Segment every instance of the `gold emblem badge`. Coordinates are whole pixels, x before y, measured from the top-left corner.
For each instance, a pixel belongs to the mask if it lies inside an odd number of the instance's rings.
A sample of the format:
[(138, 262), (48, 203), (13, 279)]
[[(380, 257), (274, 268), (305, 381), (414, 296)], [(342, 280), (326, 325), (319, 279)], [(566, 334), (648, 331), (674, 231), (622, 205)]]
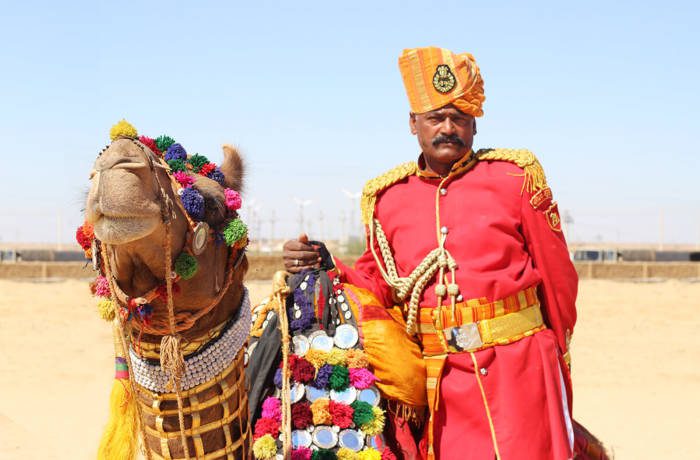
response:
[(450, 69), (448, 65), (442, 64), (437, 66), (436, 71), (433, 78), (433, 85), (435, 89), (439, 92), (444, 94), (449, 92), (454, 89), (456, 83), (456, 79), (454, 75)]
[(551, 229), (558, 232), (562, 232), (561, 225), (561, 219), (558, 211), (558, 207), (556, 202), (554, 202), (545, 213), (548, 223)]

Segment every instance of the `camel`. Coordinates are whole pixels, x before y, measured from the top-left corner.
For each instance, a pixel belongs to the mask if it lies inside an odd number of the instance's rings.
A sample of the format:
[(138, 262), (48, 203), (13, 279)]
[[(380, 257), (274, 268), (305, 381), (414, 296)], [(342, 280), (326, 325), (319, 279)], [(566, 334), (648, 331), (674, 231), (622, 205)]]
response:
[[(201, 155), (187, 156), (183, 148), (166, 135), (156, 139), (138, 138), (135, 128), (123, 121), (111, 129), (112, 142), (101, 153), (95, 162), (85, 208), (86, 226), (94, 228), (91, 255), (111, 298), (111, 310), (102, 316), (114, 318), (118, 384), (115, 379), (115, 389), (123, 388), (122, 401), (112, 407), (124, 417), (126, 404), (135, 402), (132, 413), (136, 421), (113, 420), (109, 422), (98, 453), (99, 458), (132, 458), (138, 453), (134, 443), (140, 434), (142, 453), (149, 459), (208, 458), (247, 458), (250, 434), (246, 393), (244, 389), (244, 344), (250, 328), (250, 309), (243, 280), (248, 264), (245, 254), (248, 233), (237, 215), (243, 179), (243, 162), (237, 150), (230, 146), (223, 146), (224, 160), (219, 169)], [(123, 430), (132, 430), (124, 437)]]

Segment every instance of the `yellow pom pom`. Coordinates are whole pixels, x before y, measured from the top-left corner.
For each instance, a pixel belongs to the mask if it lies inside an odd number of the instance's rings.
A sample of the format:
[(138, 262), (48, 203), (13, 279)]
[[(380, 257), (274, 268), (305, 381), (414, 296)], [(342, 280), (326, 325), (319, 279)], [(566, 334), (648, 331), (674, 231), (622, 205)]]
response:
[(363, 350), (357, 349), (349, 349), (346, 353), (347, 359), (347, 363), (348, 367), (353, 368), (366, 368), (370, 365)]
[(305, 354), (304, 358), (308, 361), (317, 369), (318, 369), (325, 364), (329, 353), (322, 350), (315, 349), (311, 349)]
[(97, 307), (100, 318), (106, 321), (112, 321), (115, 316), (115, 312), (114, 305), (112, 301), (108, 299), (102, 299), (98, 302)]
[(328, 354), (326, 362), (331, 365), (339, 365), (343, 366), (347, 363), (347, 358), (346, 351), (338, 348), (333, 348)]
[(346, 447), (343, 447), (338, 450), (336, 454), (338, 460), (359, 460), (359, 454), (354, 451)]
[(277, 451), (277, 446), (274, 438), (269, 434), (265, 434), (265, 435), (257, 439), (253, 445), (253, 449), (254, 457), (259, 460), (264, 460), (271, 459), (275, 458)]
[(123, 119), (110, 128), (110, 138), (113, 142), (116, 138), (122, 137), (134, 139), (138, 136), (137, 130), (129, 123)]
[(381, 460), (381, 453), (377, 450), (371, 447), (366, 449), (359, 452), (358, 454), (359, 460)]
[(385, 422), (385, 418), (384, 411), (378, 407), (374, 406), (372, 410), (373, 410), (374, 417), (372, 421), (361, 426), (361, 429), (366, 435), (373, 436), (383, 433)]

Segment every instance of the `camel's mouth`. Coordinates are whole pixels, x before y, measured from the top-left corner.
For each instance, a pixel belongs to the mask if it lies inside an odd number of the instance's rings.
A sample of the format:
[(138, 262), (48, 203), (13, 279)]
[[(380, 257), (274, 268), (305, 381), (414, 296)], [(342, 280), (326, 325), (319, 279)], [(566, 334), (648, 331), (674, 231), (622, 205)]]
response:
[(160, 221), (159, 216), (114, 216), (102, 215), (93, 222), (95, 236), (101, 241), (108, 244), (116, 245), (128, 243), (145, 237), (153, 232), (158, 226)]

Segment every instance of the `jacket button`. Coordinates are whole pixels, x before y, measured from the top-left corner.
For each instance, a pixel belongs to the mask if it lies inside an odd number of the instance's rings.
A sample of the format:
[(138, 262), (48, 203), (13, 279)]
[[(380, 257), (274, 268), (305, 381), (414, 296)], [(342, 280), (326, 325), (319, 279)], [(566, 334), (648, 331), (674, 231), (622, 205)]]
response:
[(488, 370), (487, 369), (482, 367), (479, 371), (482, 376), (486, 376), (488, 374)]
[(445, 188), (441, 188), (439, 191), (439, 193), (443, 196), (445, 196), (447, 193), (447, 189)]
[(448, 234), (448, 228), (446, 226), (442, 226), (440, 230), (441, 234), (445, 235)]

